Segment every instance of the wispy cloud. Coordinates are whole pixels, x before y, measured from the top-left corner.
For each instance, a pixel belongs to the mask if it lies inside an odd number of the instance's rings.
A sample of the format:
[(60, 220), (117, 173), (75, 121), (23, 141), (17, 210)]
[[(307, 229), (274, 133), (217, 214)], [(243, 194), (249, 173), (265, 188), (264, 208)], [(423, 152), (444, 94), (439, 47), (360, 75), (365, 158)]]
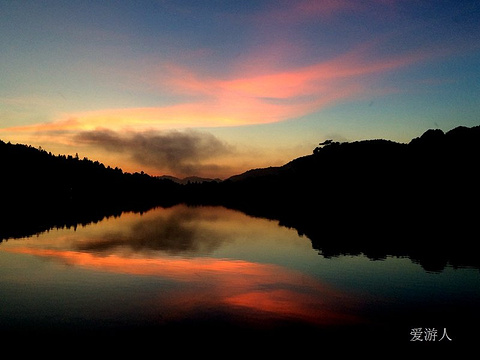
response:
[(314, 18), (320, 18), (322, 19), (329, 18), (345, 10), (358, 9), (361, 5), (358, 1), (342, 0), (300, 0), (302, 1), (284, 2), (285, 6), (280, 6), (266, 14), (262, 14), (261, 21), (272, 21), (284, 23), (290, 23), (297, 22)]
[[(230, 64), (229, 71), (219, 73), (200, 69), (194, 66), (162, 60), (157, 63), (146, 61), (146, 68), (131, 65), (115, 71), (130, 82), (133, 90), (138, 90), (140, 84), (151, 93), (167, 94), (172, 100), (160, 106), (106, 108), (95, 110), (66, 112), (52, 122), (6, 128), (2, 131), (43, 134), (66, 132), (92, 131), (100, 127), (115, 131), (155, 129), (160, 130), (272, 123), (301, 117), (335, 104), (381, 93), (382, 89), (375, 88), (375, 77), (390, 71), (395, 71), (438, 55), (438, 49), (412, 49), (399, 53), (384, 55), (378, 54), (377, 42), (363, 43), (341, 54), (328, 58), (301, 64), (275, 61), (275, 57), (302, 50), (300, 46), (284, 41), (272, 44), (266, 50), (250, 49), (238, 59)], [(351, 6), (351, 2), (320, 1), (322, 2), (296, 2), (294, 6), (309, 14), (308, 8), (313, 12), (330, 11)]]
[(354, 0), (287, 0), (273, 2), (275, 7), (266, 12), (257, 14), (257, 22), (262, 23), (268, 22), (287, 25), (309, 21), (323, 21), (334, 20), (340, 15), (347, 12), (363, 13), (370, 11), (374, 7), (376, 10), (395, 9), (396, 5), (404, 0), (366, 0), (362, 1)]
[[(339, 102), (354, 100), (362, 96), (368, 96), (377, 91), (372, 89), (373, 81), (370, 77), (394, 70), (428, 59), (433, 54), (420, 51), (374, 58), (369, 55), (373, 45), (366, 44), (331, 59), (304, 66), (293, 66), (276, 69), (272, 66), (268, 70), (262, 66), (261, 69), (241, 64), (239, 72), (233, 71), (230, 76), (223, 78), (214, 78), (197, 73), (189, 69), (176, 65), (166, 65), (162, 83), (167, 85), (174, 92), (194, 99), (192, 103), (175, 105), (176, 110), (184, 109), (196, 110), (199, 115), (197, 119), (201, 118), (203, 114), (208, 114), (210, 121), (217, 125), (238, 125), (276, 122), (303, 116)], [(250, 59), (252, 65), (259, 59)]]

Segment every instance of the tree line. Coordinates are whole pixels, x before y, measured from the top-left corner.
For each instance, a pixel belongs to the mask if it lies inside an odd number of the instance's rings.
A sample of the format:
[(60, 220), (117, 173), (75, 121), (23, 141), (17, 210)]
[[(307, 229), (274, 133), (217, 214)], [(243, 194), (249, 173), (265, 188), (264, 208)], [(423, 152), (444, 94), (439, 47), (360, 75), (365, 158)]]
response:
[(119, 168), (112, 168), (97, 161), (93, 161), (86, 158), (81, 159), (77, 156), (54, 155), (42, 149), (37, 149), (31, 146), (0, 142), (0, 169), (2, 176), (2, 186), (5, 194), (4, 203), (19, 207), (36, 206), (40, 208), (44, 206), (73, 203), (77, 206), (101, 205), (142, 204), (153, 204), (171, 201), (175, 191), (179, 186), (172, 181), (156, 178), (144, 173), (128, 173)]

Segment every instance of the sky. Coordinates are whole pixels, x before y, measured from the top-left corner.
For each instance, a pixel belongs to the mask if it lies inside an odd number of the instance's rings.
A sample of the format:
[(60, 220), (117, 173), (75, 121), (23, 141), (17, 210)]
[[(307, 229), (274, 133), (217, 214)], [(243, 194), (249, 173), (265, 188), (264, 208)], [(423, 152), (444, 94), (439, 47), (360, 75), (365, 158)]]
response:
[(327, 139), (343, 142), (382, 138), (405, 143), (434, 127), (446, 131), (459, 126), (480, 126), (480, 1), (340, 0), (315, 0), (95, 1), (19, 1), (1, 0), (0, 5), (0, 139), (5, 142), (27, 144), (56, 154), (77, 154), (129, 172), (145, 172), (151, 175), (196, 176), (226, 178), (253, 168), (283, 165), (294, 158), (310, 154), (317, 145)]

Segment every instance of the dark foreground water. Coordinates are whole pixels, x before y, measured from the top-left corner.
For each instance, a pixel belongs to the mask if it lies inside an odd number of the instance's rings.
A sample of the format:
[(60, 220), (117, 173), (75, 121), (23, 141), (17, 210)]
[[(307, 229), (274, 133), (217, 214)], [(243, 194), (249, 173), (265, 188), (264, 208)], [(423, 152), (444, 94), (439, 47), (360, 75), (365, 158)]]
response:
[(245, 350), (252, 344), (278, 349), (287, 348), (316, 350), (360, 344), (373, 349), (388, 343), (398, 348), (437, 350), (456, 346), (461, 349), (480, 340), (480, 271), (475, 268), (454, 268), (447, 265), (442, 271), (430, 272), (408, 258), (389, 257), (374, 261), (362, 255), (352, 256), (325, 257), (312, 247), (311, 241), (294, 230), (280, 226), (275, 221), (251, 217), (239, 212), (219, 207), (190, 207), (179, 205), (171, 208), (158, 208), (142, 214), (126, 213), (90, 225), (52, 230), (26, 238), (12, 239), (0, 243), (0, 334), (4, 340), (19, 340), (27, 346), (33, 340), (42, 341), (50, 347), (66, 342), (82, 349), (93, 342), (121, 348), (125, 344), (163, 348), (180, 343), (180, 348), (208, 349), (212, 351), (222, 344), (236, 344), (230, 351)]

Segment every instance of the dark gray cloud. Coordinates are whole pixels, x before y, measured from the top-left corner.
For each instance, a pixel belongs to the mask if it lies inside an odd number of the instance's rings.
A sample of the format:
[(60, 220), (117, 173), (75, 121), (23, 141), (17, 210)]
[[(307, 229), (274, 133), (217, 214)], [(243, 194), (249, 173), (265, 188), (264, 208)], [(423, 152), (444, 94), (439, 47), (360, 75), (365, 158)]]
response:
[(92, 131), (82, 131), (74, 137), (76, 141), (91, 144), (112, 152), (125, 153), (138, 163), (142, 165), (164, 169), (166, 168), (175, 173), (179, 173), (183, 175), (198, 175), (206, 171), (220, 170), (218, 166), (207, 162), (217, 156), (233, 152), (232, 147), (218, 139), (212, 134), (190, 130), (181, 132), (177, 131), (161, 132), (130, 132), (121, 133), (105, 129), (99, 129)]

